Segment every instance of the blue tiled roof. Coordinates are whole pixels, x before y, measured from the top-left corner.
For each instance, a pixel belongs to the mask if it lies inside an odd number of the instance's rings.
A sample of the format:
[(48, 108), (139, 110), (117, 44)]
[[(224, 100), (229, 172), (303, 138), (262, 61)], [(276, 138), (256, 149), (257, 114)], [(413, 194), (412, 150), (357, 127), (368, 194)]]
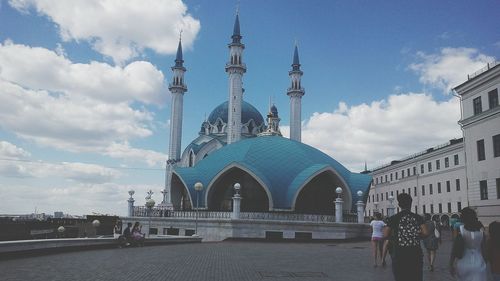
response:
[[(175, 171), (187, 186), (192, 198), (195, 197), (194, 183), (201, 181), (205, 187), (201, 198), (205, 197), (208, 186), (217, 175), (225, 169), (233, 165), (243, 168), (252, 173), (267, 187), (271, 194), (273, 202), (273, 209), (291, 209), (294, 198), (300, 187), (309, 181), (311, 177), (326, 169), (334, 170), (346, 183), (351, 192), (354, 202), (356, 198), (356, 193), (359, 189), (366, 193), (371, 179), (371, 175), (352, 173), (333, 158), (310, 146), (287, 138), (276, 136), (264, 136), (244, 140), (225, 146), (211, 154), (191, 168), (176, 168)], [(202, 200), (200, 207), (207, 203)]]
[[(242, 102), (242, 107), (241, 111), (242, 115), (242, 121), (241, 119), (242, 124), (247, 123), (252, 118), (258, 127), (259, 126), (264, 123), (264, 119), (258, 110), (253, 106), (249, 103), (245, 101)], [(208, 120), (211, 124), (215, 124), (216, 120), (220, 118), (227, 124), (228, 112), (228, 101), (225, 101), (214, 109), (209, 115)]]

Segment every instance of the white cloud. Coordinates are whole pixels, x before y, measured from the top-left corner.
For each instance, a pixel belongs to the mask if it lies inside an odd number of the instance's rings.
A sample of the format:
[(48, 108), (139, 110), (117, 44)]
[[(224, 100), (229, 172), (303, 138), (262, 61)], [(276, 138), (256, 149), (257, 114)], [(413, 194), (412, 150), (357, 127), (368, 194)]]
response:
[[(388, 100), (375, 101), (370, 104), (364, 104), (349, 106), (342, 101), (334, 112), (315, 113), (304, 122), (302, 128), (302, 141), (325, 152), (354, 171), (362, 171), (365, 160), (372, 167), (377, 166), (442, 143), (462, 135), (457, 124), (460, 116), (458, 99), (453, 97), (449, 100), (441, 102), (435, 101), (430, 95), (424, 94), (411, 93), (389, 96)], [(285, 127), (281, 130), (285, 135), (289, 129)]]
[(168, 158), (166, 154), (150, 150), (141, 149), (135, 148), (130, 147), (128, 141), (123, 143), (114, 143), (107, 148), (105, 154), (111, 157), (120, 159), (124, 159), (129, 161), (140, 162), (146, 162), (150, 166), (162, 166)]
[(0, 157), (3, 158), (12, 158), (16, 159), (30, 157), (31, 155), (29, 152), (11, 143), (4, 141), (0, 141)]
[[(164, 75), (148, 62), (136, 61), (124, 67), (113, 66), (103, 63), (93, 62), (86, 64), (73, 63), (63, 56), (43, 48), (35, 48), (7, 42), (0, 45), (0, 128), (14, 133), (19, 137), (33, 141), (40, 145), (75, 152), (96, 152), (104, 154), (109, 146), (136, 138), (144, 138), (153, 134), (154, 124), (154, 114), (139, 104), (155, 103), (162, 104), (167, 92), (164, 86)], [(153, 158), (153, 152), (148, 153)]]
[(470, 74), (482, 68), (489, 62), (494, 61), (493, 57), (482, 54), (477, 49), (471, 48), (442, 48), (439, 54), (426, 54), (422, 52), (417, 53), (420, 62), (412, 64), (408, 67), (420, 76), (420, 83), (441, 89), (447, 94), (453, 87), (457, 86), (467, 80), (467, 74)]
[(85, 40), (89, 42), (95, 50), (107, 56), (112, 57), (115, 62), (121, 64), (130, 59), (138, 56), (146, 47), (162, 54), (173, 54), (176, 49), (179, 31), (183, 29), (183, 44), (187, 47), (191, 46), (200, 28), (200, 22), (187, 13), (187, 6), (180, 0), (134, 0), (130, 1), (112, 0), (77, 0), (69, 1), (47, 0), (10, 0), (9, 4), (16, 9), (26, 14), (34, 7), (39, 15), (45, 15), (58, 26), (61, 38), (66, 41), (74, 40), (79, 41)]

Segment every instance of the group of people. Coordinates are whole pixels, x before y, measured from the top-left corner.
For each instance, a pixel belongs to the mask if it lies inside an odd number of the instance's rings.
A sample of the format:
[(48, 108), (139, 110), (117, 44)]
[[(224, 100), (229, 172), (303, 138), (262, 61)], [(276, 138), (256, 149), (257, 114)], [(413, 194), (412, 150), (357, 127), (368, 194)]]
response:
[[(401, 211), (397, 214), (383, 220), (381, 213), (376, 213), (374, 218), (370, 223), (372, 230), (372, 243), (374, 262), (374, 267), (387, 265), (385, 261), (387, 253), (391, 255), (393, 275), (396, 281), (403, 280), (407, 281), (416, 280), (421, 281), (423, 277), (423, 257), (422, 244), (427, 252), (427, 259), (429, 271), (434, 271), (434, 264), (437, 250), (442, 241), (440, 223), (432, 220), (430, 214), (425, 214), (424, 217), (411, 212), (412, 196), (406, 193), (401, 193), (397, 198)], [(491, 277), (495, 281), (500, 281), (500, 222), (494, 222), (489, 225), (489, 230), (487, 235), (484, 227), (478, 219), (475, 211), (468, 207), (460, 211), (461, 221), (452, 225), (453, 233), (453, 248), (450, 258), (450, 273), (459, 281), (486, 281)]]
[(142, 231), (142, 226), (138, 221), (134, 223), (133, 228), (131, 222), (127, 223), (127, 226), (123, 232), (121, 232), (122, 225), (121, 221), (117, 221), (114, 228), (114, 235), (118, 242), (120, 247), (129, 246), (143, 246), (145, 239), (145, 235)]

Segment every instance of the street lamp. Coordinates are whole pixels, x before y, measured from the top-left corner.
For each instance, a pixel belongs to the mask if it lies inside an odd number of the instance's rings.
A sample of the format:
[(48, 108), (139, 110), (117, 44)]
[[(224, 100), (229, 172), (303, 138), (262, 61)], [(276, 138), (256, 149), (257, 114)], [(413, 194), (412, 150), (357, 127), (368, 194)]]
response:
[(203, 185), (201, 182), (197, 182), (194, 184), (194, 188), (196, 192), (196, 207), (195, 214), (196, 212), (195, 221), (195, 232), (194, 236), (197, 236), (198, 215), (199, 201), (199, 194), (203, 189)]
[(374, 215), (375, 213), (376, 212), (380, 211), (378, 209), (379, 202), (377, 201), (376, 201), (372, 204), (374, 204)]
[(60, 235), (59, 235), (60, 237), (63, 236), (65, 229), (65, 227), (64, 226), (60, 226), (57, 228), (57, 232), (58, 231)]
[(335, 190), (335, 191), (337, 194), (337, 198), (335, 201), (335, 221), (338, 222), (343, 222), (343, 202), (341, 196), (343, 191), (341, 187), (337, 187)]
[(151, 218), (152, 208), (154, 207), (155, 203), (155, 202), (152, 198), (148, 198), (150, 199), (147, 199), (145, 205), (147, 209), (149, 219), (148, 224), (148, 237), (150, 236)]
[(101, 224), (99, 220), (95, 219), (96, 220), (92, 221), (92, 224), (95, 230), (95, 234), (97, 238), (97, 232), (98, 228), (100, 225)]
[(394, 201), (394, 196), (390, 195), (388, 198), (388, 199), (390, 203), (389, 207), (388, 208), (388, 214), (386, 215), (391, 216), (395, 214), (395, 207), (393, 203)]

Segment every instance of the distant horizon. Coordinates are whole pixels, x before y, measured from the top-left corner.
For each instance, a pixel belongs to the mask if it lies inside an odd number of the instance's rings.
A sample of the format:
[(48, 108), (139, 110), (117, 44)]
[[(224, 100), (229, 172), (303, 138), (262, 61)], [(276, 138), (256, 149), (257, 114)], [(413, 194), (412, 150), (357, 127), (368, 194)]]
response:
[[(0, 2), (0, 192), (2, 196), (0, 212), (31, 213), (35, 208), (47, 214), (62, 210), (66, 213), (101, 213), (126, 215), (128, 190), (135, 190), (135, 205), (144, 205), (146, 192), (151, 189), (156, 203), (161, 203), (169, 138), (170, 94), (168, 90), (181, 29), (187, 91), (184, 97), (182, 149), (197, 137), (202, 122), (216, 106), (228, 99), (227, 78), (224, 67), (229, 58), (228, 47), (236, 12), (236, 2), (188, 0), (125, 2), (109, 2), (105, 10), (100, 1), (73, 2), (59, 1), (54, 2), (9, 0)], [(498, 1), (481, 1), (471, 6), (467, 1), (426, 1), (405, 3), (393, 1), (359, 3), (340, 1), (307, 2), (298, 0), (243, 1), (238, 5), (246, 71), (243, 77), (245, 91), (244, 99), (266, 116), (270, 98), (279, 110), (280, 128), (285, 137), (289, 134), (289, 97), (285, 94), (291, 82), (287, 72), (291, 69), (294, 45), (297, 41), (305, 91), (302, 101), (302, 141), (329, 155), (355, 173), (363, 171), (366, 162), (368, 170), (463, 136), (457, 122), (460, 118), (460, 100), (453, 96), (452, 88), (466, 81), (468, 76), (500, 57), (500, 36), (496, 28)]]

